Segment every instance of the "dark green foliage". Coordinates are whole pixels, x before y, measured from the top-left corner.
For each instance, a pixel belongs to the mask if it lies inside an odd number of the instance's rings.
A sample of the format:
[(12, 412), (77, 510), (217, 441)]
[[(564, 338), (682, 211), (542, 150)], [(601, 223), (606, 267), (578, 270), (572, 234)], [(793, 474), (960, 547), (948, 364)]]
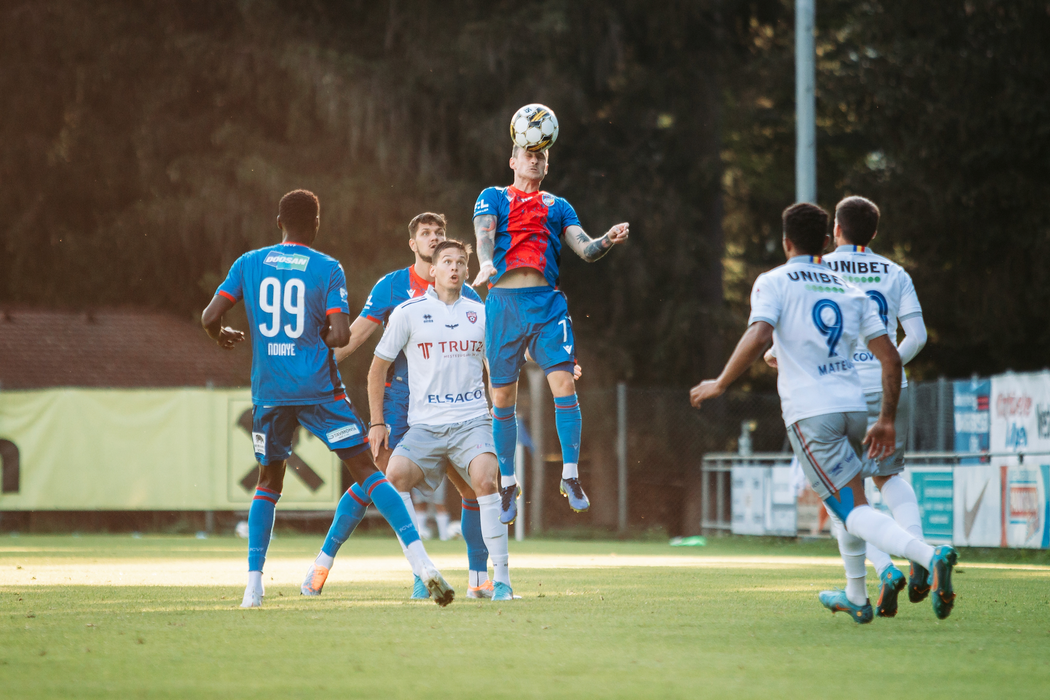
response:
[[(566, 254), (563, 278), (591, 377), (682, 384), (715, 370), (743, 325), (750, 282), (758, 272), (780, 262), (779, 211), (793, 200), (793, 4), (774, 0), (671, 2), (428, 2), (344, 0), (232, 2), (20, 2), (0, 8), (0, 89), (7, 100), (0, 114), (0, 205), (7, 218), (0, 232), (0, 303), (70, 306), (141, 304), (196, 315), (239, 253), (278, 240), (274, 220), (280, 195), (298, 186), (313, 189), (322, 201), (319, 247), (344, 261), (355, 308), (379, 275), (408, 262), (406, 221), (427, 208), (448, 214), (451, 234), (470, 241), (472, 203), (483, 186), (509, 184), (507, 121), (517, 106), (539, 100), (556, 109), (562, 128), (545, 187), (571, 200), (592, 236), (620, 221), (631, 221), (632, 242), (593, 266)], [(1047, 332), (1048, 174), (1048, 18), (1045, 3), (988, 1), (917, 6), (900, 2), (818, 3), (819, 199), (829, 208), (843, 193), (862, 193), (878, 201), (886, 217), (875, 248), (901, 258), (913, 272), (931, 329), (931, 342), (919, 365), (956, 375), (1041, 367)]]

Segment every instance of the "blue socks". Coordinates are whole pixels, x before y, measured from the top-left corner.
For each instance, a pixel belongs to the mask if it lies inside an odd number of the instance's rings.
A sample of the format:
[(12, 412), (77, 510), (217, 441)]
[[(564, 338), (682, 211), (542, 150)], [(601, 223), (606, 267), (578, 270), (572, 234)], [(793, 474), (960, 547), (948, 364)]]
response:
[(369, 498), (364, 488), (355, 482), (343, 495), (337, 507), (333, 521), (321, 551), (329, 556), (334, 557), (345, 542), (360, 523), (364, 516), (369, 502)]
[(562, 450), (563, 468), (563, 479), (578, 477), (578, 466), (582, 426), (582, 417), (576, 393), (565, 397), (555, 397), (555, 423)]
[(404, 547), (408, 548), (411, 544), (420, 540), (419, 535), (412, 518), (407, 510), (401, 497), (395, 489), (391, 486), (382, 473), (377, 471), (364, 482), (364, 489), (381, 514), (387, 521), (400, 539)]
[(469, 570), (474, 571), (487, 571), (489, 553), (484, 541), (481, 525), (480, 507), (476, 500), (462, 499), (461, 532), (466, 544)]
[(249, 510), (248, 521), (249, 530), (248, 565), (248, 571), (262, 571), (273, 529), (276, 503), (281, 497), (280, 493), (264, 488), (258, 487)]
[(517, 439), (517, 428), (514, 405), (509, 407), (494, 407), (493, 435), (501, 477), (501, 484), (503, 488), (516, 483), (514, 467), (514, 458)]

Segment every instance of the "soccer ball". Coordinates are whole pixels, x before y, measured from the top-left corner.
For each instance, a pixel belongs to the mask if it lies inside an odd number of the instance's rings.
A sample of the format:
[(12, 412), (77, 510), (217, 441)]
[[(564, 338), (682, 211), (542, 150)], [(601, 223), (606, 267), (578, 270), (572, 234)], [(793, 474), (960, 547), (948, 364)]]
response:
[(551, 109), (541, 104), (530, 104), (519, 109), (513, 116), (510, 126), (510, 134), (514, 143), (518, 146), (532, 152), (542, 152), (551, 147), (557, 138), (559, 131), (559, 127), (557, 118)]

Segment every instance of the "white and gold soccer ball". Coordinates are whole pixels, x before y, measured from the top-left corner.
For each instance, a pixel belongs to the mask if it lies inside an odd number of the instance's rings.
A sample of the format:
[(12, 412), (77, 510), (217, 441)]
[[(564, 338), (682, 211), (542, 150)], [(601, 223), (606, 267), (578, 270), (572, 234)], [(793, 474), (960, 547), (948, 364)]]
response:
[(559, 131), (559, 127), (557, 118), (551, 109), (541, 104), (529, 104), (519, 109), (514, 115), (511, 121), (510, 132), (513, 142), (518, 146), (532, 152), (542, 152), (551, 147), (557, 138)]

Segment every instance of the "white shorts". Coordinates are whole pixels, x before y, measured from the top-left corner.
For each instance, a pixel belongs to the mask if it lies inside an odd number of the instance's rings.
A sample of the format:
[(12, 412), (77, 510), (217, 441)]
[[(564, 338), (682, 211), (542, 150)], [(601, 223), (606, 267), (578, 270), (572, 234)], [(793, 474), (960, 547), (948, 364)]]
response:
[(787, 433), (795, 455), (815, 492), (823, 501), (835, 494), (858, 474), (862, 472), (864, 465), (860, 457), (862, 447), (861, 443), (865, 435), (867, 414), (858, 410), (854, 412), (826, 414), (800, 420), (787, 427)]
[[(878, 460), (869, 459), (863, 452), (864, 470), (864, 476), (890, 476), (901, 473), (904, 468), (905, 447), (908, 433), (910, 412), (908, 400), (908, 387), (902, 387), (894, 425), (896, 438), (894, 452)], [(870, 429), (878, 419), (881, 410), (882, 392), (873, 392), (865, 395), (867, 403), (867, 428)]]
[(465, 422), (444, 426), (417, 425), (411, 427), (391, 455), (405, 457), (420, 468), (424, 476), (424, 482), (416, 487), (423, 493), (433, 492), (442, 483), (449, 462), (467, 483), (471, 484), (468, 468), (472, 460), (483, 453), (496, 454), (492, 433), (491, 417), (483, 416)]

